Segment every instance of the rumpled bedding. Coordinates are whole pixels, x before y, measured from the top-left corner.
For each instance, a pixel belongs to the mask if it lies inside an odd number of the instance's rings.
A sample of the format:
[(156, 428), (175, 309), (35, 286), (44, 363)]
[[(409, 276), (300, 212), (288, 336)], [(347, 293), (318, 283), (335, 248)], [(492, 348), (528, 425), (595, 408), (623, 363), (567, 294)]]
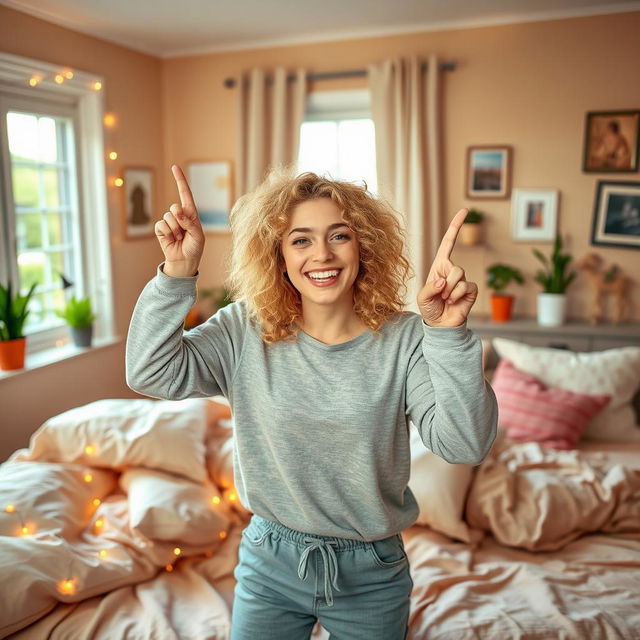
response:
[[(54, 418), (34, 434), (29, 450), (18, 451), (0, 470), (0, 637), (65, 639), (172, 638), (225, 639), (229, 637), (238, 543), (251, 515), (239, 504), (233, 484), (230, 411), (225, 400), (218, 398), (165, 403), (148, 400), (105, 400)], [(413, 582), (409, 639), (511, 638), (640, 639), (640, 445), (618, 452), (545, 450), (534, 443), (514, 443), (501, 438), (474, 474), (467, 500), (466, 519), (478, 534), (470, 545), (418, 525), (403, 531)], [(311, 637), (326, 640), (329, 634), (317, 623)]]

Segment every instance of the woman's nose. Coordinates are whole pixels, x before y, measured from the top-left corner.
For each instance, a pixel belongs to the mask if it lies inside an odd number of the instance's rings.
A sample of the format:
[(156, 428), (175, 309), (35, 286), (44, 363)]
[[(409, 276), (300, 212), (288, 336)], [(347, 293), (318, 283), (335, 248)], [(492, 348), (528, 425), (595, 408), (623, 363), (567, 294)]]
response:
[(332, 258), (333, 255), (330, 244), (326, 241), (322, 241), (316, 244), (316, 259), (320, 261), (326, 261)]

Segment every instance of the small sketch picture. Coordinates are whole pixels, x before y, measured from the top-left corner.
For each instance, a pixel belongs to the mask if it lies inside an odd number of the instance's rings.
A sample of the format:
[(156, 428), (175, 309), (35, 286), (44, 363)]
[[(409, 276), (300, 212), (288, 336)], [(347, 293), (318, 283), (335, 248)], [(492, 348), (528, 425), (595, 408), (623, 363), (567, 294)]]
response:
[(466, 196), (470, 198), (500, 199), (508, 198), (510, 194), (511, 158), (511, 146), (496, 146), (492, 147), (474, 146), (467, 149)]
[(229, 216), (231, 204), (231, 163), (227, 160), (226, 161), (192, 162), (188, 164), (188, 180), (199, 214), (202, 226), (205, 232), (230, 232), (229, 221)]
[(123, 169), (124, 210), (124, 225), (126, 237), (132, 239), (154, 235), (154, 229), (156, 213), (155, 208), (154, 173), (153, 168), (139, 167), (127, 167)]
[(512, 237), (515, 241), (536, 242), (550, 242), (554, 240), (557, 227), (558, 190), (528, 189), (514, 189), (512, 200)]
[(590, 112), (586, 114), (585, 140), (583, 172), (629, 172), (638, 170), (638, 157), (640, 122), (640, 111), (612, 111), (610, 112)]

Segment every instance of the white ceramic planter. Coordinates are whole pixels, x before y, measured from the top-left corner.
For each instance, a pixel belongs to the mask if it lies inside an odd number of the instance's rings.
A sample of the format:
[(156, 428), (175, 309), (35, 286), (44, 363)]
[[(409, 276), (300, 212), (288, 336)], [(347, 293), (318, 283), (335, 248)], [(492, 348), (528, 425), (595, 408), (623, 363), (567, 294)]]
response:
[(559, 326), (565, 323), (566, 305), (566, 294), (540, 293), (537, 299), (537, 320), (539, 325), (546, 326)]

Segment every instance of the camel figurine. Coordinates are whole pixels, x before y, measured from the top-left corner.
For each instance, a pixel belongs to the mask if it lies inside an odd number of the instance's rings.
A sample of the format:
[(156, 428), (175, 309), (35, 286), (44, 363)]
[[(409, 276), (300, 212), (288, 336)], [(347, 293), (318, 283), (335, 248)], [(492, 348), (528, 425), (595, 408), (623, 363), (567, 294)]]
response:
[(622, 320), (626, 311), (627, 302), (626, 293), (630, 280), (617, 265), (613, 264), (606, 269), (601, 269), (603, 260), (599, 254), (592, 252), (588, 252), (575, 264), (578, 269), (584, 271), (590, 282), (592, 293), (592, 304), (590, 316), (590, 322), (595, 325), (599, 322), (603, 313), (602, 298), (607, 293), (612, 293), (615, 301), (613, 320), (614, 324), (619, 324)]

